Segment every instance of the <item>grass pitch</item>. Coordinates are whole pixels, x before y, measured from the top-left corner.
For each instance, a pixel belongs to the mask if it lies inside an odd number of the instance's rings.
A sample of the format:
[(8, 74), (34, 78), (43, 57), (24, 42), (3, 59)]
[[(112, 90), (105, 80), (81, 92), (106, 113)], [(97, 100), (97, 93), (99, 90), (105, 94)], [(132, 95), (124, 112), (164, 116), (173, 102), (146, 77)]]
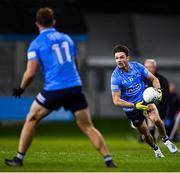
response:
[[(5, 172), (26, 172), (24, 171), (33, 172), (66, 172), (64, 171), (71, 172), (180, 172), (180, 153), (172, 154), (168, 152), (167, 148), (165, 148), (161, 142), (158, 143), (166, 158), (159, 159), (155, 158), (152, 150), (144, 143), (139, 143), (137, 140), (137, 135), (135, 131), (129, 127), (127, 120), (116, 119), (114, 120), (104, 119), (94, 121), (97, 128), (103, 133), (104, 137), (114, 159), (118, 165), (117, 169), (106, 168), (102, 158), (92, 146), (87, 137), (82, 134), (74, 122), (61, 122), (41, 123), (38, 127), (32, 144), (28, 151), (23, 167), (18, 167), (14, 168), (4, 165), (4, 158), (10, 158), (16, 154), (16, 153), (21, 125), (17, 125), (5, 127), (1, 127), (0, 132), (0, 171)], [(179, 149), (180, 148), (180, 144), (176, 143)]]

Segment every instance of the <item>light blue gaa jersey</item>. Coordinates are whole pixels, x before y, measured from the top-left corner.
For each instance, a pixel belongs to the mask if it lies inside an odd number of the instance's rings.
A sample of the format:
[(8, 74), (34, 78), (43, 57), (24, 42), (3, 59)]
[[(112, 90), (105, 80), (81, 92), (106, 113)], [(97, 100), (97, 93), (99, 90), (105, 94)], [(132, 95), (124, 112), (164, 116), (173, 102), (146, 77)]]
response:
[(68, 88), (76, 86), (81, 86), (81, 80), (78, 72), (76, 68), (75, 60), (77, 52), (76, 48), (71, 38), (67, 35), (56, 31), (55, 28), (49, 28), (41, 31), (39, 35), (33, 40), (28, 49), (28, 53), (27, 54), (28, 60), (31, 60), (38, 59), (40, 63), (43, 72), (44, 78), (44, 90), (50, 91), (52, 90), (56, 90)]
[[(149, 72), (142, 64), (135, 62), (128, 62), (129, 64), (130, 70), (127, 72), (122, 71), (120, 67), (119, 69), (118, 65), (113, 72), (111, 78), (111, 90), (112, 92), (116, 92), (121, 91), (121, 99), (125, 100), (129, 102), (135, 103), (135, 104), (143, 100), (143, 97), (142, 97), (144, 89), (145, 89), (144, 78), (146, 78)], [(124, 106), (123, 110), (126, 112), (129, 112), (134, 110), (134, 108), (125, 108)]]

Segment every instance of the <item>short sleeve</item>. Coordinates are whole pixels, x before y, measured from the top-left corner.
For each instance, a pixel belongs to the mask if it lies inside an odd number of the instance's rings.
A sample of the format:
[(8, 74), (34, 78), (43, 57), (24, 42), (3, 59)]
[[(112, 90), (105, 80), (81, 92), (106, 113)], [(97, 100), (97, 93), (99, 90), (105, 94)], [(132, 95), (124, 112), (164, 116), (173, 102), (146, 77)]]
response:
[(29, 47), (28, 50), (27, 55), (27, 59), (30, 60), (38, 59), (38, 52), (37, 54), (38, 50), (38, 47), (36, 43), (34, 42), (32, 42)]
[(111, 76), (111, 91), (114, 92), (119, 92), (121, 89), (120, 83), (118, 79), (113, 76)]
[(146, 78), (147, 77), (149, 72), (147, 68), (145, 68), (145, 66), (139, 63), (137, 63), (138, 68), (142, 75)]

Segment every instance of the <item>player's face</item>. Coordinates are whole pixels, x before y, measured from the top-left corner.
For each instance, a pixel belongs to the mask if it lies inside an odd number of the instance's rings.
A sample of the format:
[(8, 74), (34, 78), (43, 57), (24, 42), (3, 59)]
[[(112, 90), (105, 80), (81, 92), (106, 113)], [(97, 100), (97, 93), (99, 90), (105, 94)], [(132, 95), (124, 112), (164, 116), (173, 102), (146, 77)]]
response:
[(115, 55), (115, 59), (116, 63), (120, 68), (125, 69), (128, 67), (128, 63), (129, 57), (128, 58), (124, 52), (116, 52)]

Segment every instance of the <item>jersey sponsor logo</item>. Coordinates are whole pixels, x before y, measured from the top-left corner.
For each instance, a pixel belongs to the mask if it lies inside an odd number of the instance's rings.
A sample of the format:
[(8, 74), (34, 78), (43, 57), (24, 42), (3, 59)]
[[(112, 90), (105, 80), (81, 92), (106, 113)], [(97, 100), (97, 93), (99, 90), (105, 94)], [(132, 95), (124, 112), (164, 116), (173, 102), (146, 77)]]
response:
[(130, 87), (126, 89), (127, 93), (130, 94), (135, 94), (138, 90), (139, 92), (140, 86), (140, 84), (136, 84), (136, 85)]
[(38, 57), (37, 56), (35, 51), (32, 51), (28, 52), (27, 56), (29, 60), (30, 59)]
[(42, 103), (44, 103), (46, 99), (44, 96), (43, 97), (41, 93), (40, 92), (37, 96), (38, 101)]

